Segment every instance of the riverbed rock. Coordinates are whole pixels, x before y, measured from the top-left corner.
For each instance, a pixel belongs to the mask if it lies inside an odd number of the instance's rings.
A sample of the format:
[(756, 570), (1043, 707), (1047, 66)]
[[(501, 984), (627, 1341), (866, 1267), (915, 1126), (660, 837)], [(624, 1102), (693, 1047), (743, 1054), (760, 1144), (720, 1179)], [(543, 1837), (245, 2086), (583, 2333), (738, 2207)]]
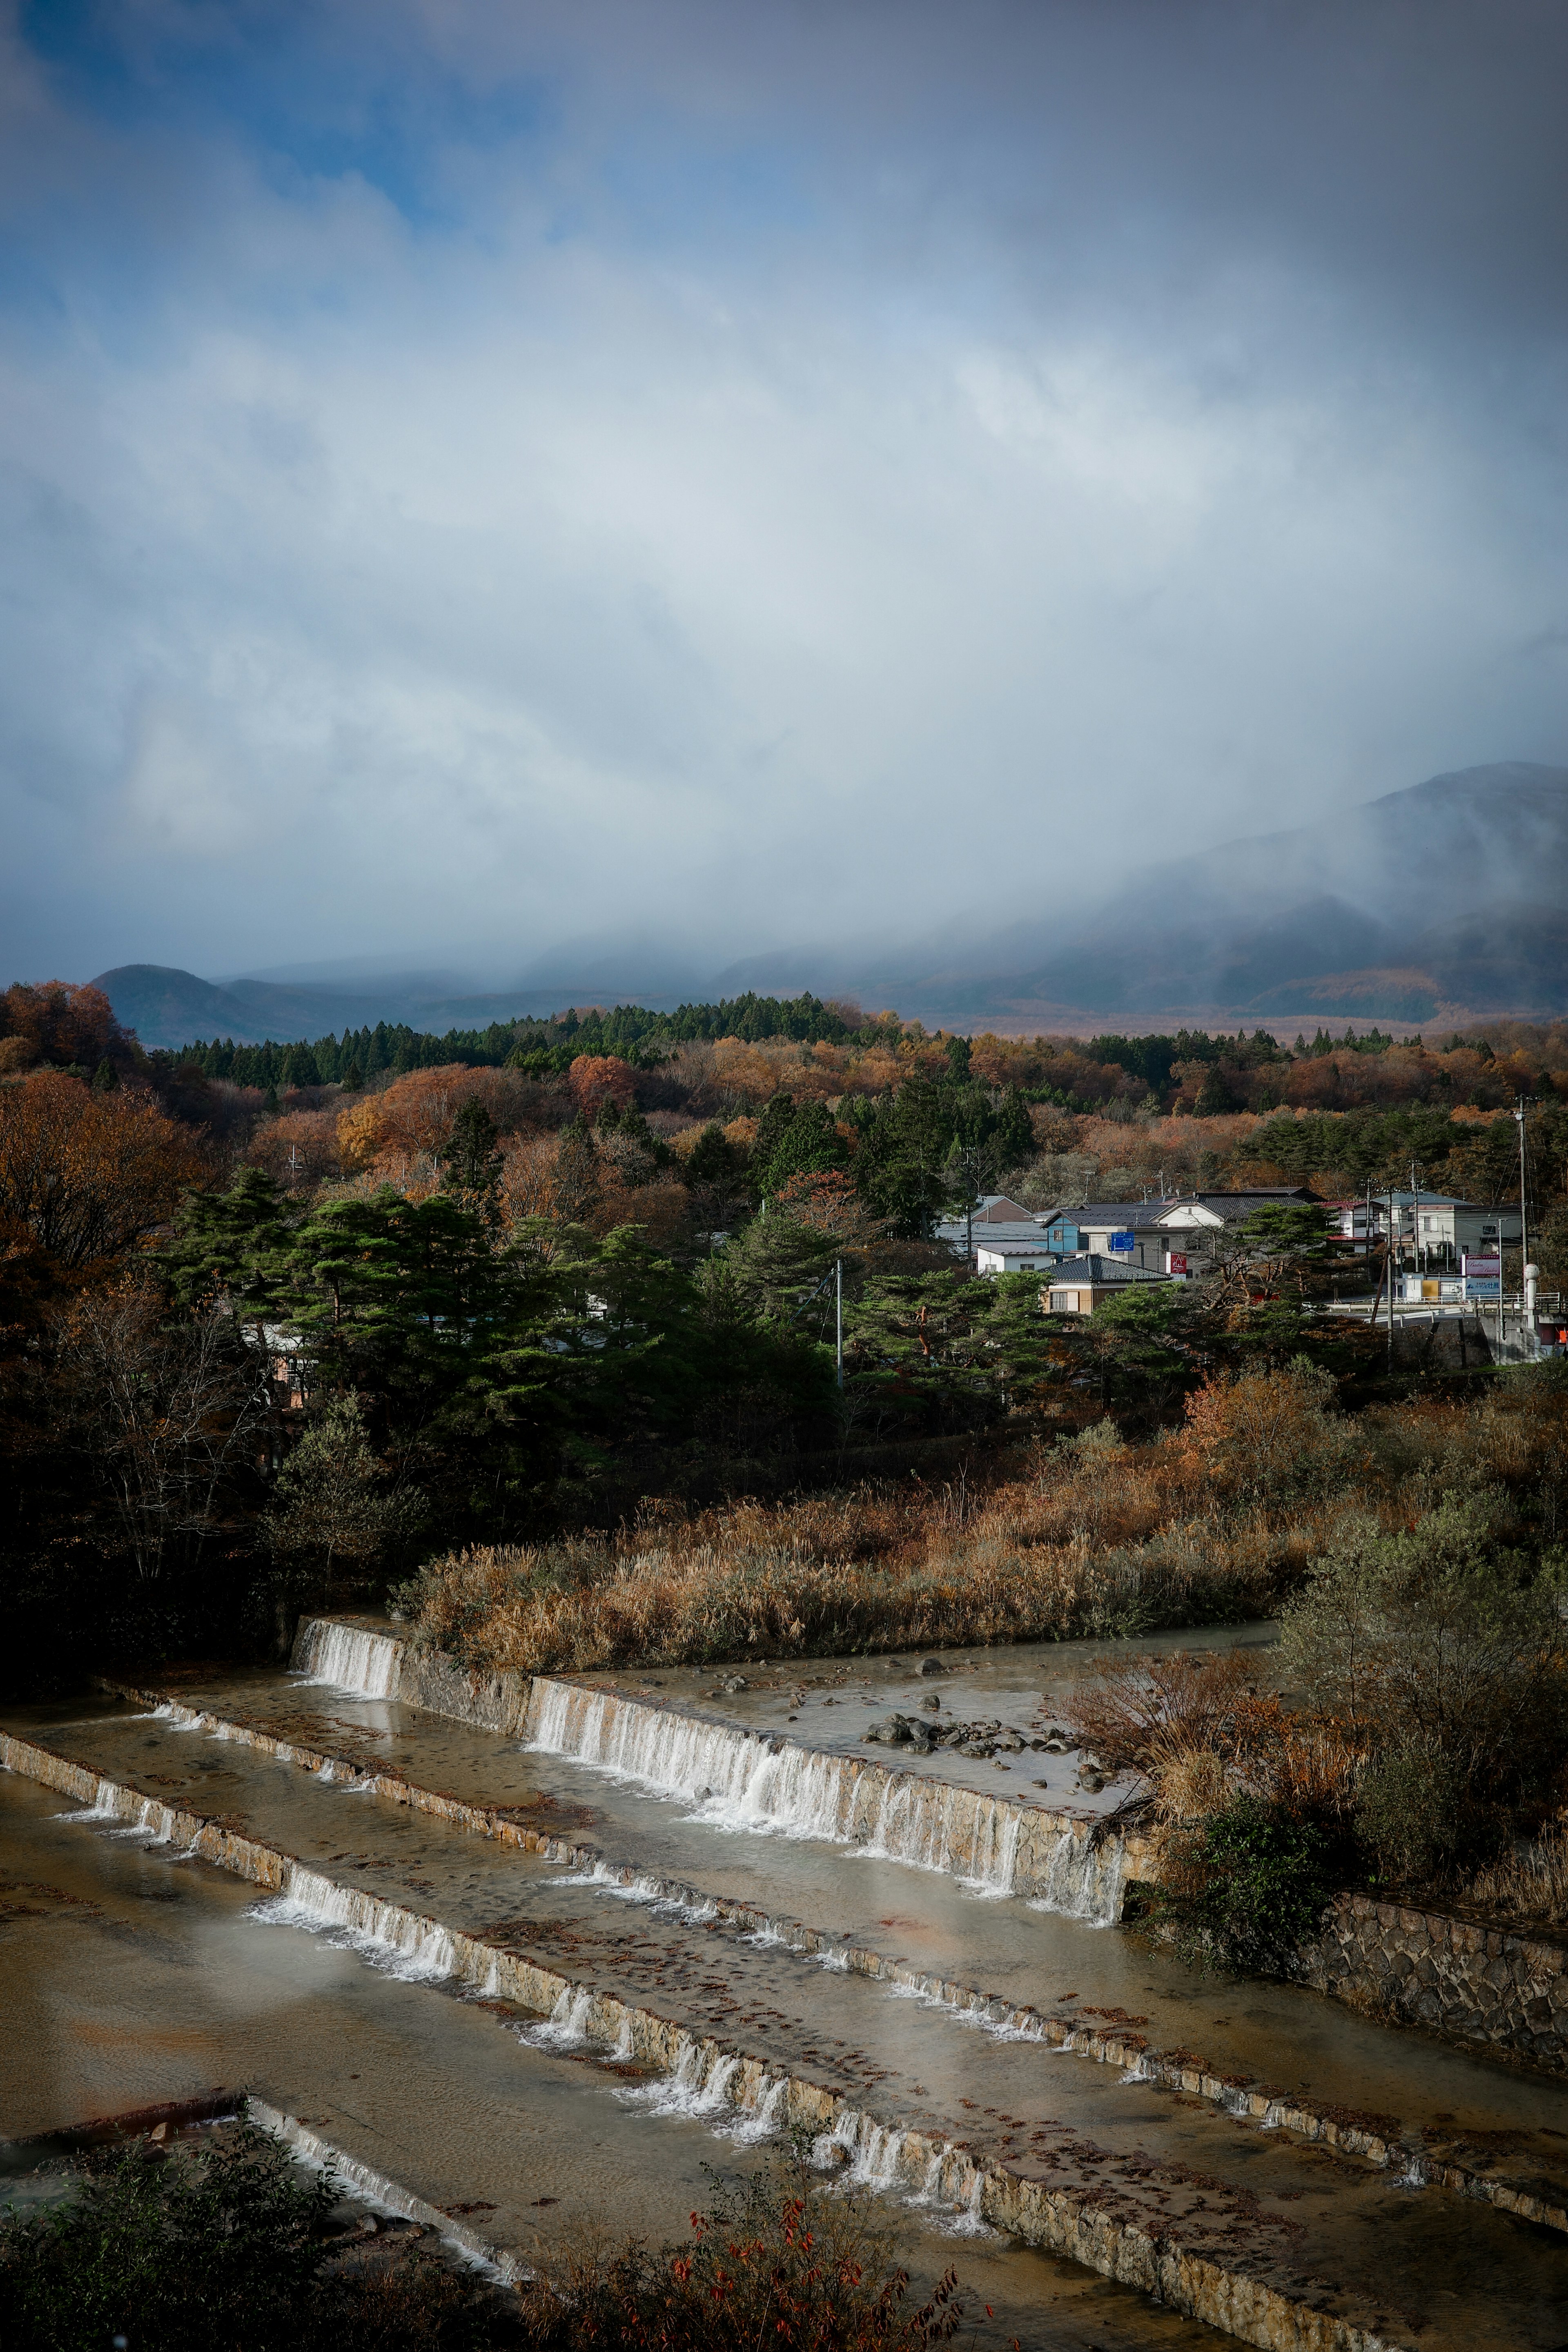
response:
[(921, 1661), (918, 1670), (921, 1676), (932, 1676), (941, 1675), (946, 1671), (941, 1661), (934, 1657), (929, 1656)]

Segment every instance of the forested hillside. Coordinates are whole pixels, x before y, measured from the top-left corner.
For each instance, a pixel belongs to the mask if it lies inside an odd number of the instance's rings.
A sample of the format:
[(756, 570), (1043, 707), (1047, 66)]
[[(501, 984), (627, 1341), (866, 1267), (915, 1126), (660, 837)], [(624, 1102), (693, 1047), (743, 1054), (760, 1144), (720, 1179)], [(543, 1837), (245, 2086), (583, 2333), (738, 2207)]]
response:
[[(84, 1653), (273, 1643), (301, 1602), (378, 1591), (437, 1553), (548, 1541), (756, 1497), (915, 1478), (929, 1497), (1014, 1478), (1027, 1450), (1069, 1439), (1107, 1414), (1134, 1437), (1176, 1423), (1204, 1384), (1304, 1356), (1353, 1403), (1377, 1394), (1386, 1369), (1355, 1326), (1313, 1320), (1313, 1301), (1363, 1280), (1306, 1209), (1288, 1234), (1242, 1229), (1206, 1283), (1110, 1307), (1075, 1325), (1042, 1317), (1037, 1280), (974, 1281), (931, 1236), (933, 1222), (998, 1186), (1036, 1207), (1178, 1187), (1306, 1183), (1325, 1197), (1408, 1176), (1493, 1201), (1518, 1185), (1516, 1097), (1526, 1097), (1532, 1213), (1548, 1282), (1563, 1279), (1568, 1034), (1512, 1026), (1425, 1047), (1321, 1036), (1289, 1053), (1266, 1037), (963, 1039), (812, 999), (584, 1013), (441, 1041), (394, 1032), (145, 1055), (93, 990), (14, 986), (0, 1014), (0, 1407), (8, 1476), (7, 1601), (19, 1673)], [(836, 1265), (843, 1267), (844, 1382), (835, 1365)]]

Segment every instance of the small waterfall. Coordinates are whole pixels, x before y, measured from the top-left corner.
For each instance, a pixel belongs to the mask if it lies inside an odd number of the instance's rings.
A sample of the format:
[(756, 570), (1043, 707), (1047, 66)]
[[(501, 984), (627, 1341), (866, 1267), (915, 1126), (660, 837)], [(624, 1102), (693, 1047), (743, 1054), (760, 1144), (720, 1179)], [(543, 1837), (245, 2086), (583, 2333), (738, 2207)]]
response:
[(523, 2030), (521, 2038), (540, 2048), (563, 2048), (582, 2045), (588, 2039), (587, 2027), (593, 2001), (592, 1991), (584, 1988), (564, 1987), (557, 1998), (549, 2021)]
[(530, 1749), (565, 1756), (699, 1804), (700, 1819), (731, 1830), (777, 1831), (801, 1837), (840, 1838), (847, 1760), (795, 1748), (775, 1748), (756, 1736), (541, 1677), (534, 1684), (537, 1711)]
[(1014, 1887), (1016, 1855), (1023, 1819), (1017, 1806), (988, 1799), (983, 1801), (974, 1829), (973, 1872), (960, 1882), (989, 1898), (1010, 1895)]
[(811, 2161), (820, 2169), (829, 2169), (834, 2166), (840, 2151), (847, 2158), (852, 2160), (864, 2118), (858, 2111), (846, 2105), (840, 2111), (831, 2129), (816, 2135), (811, 2144)]
[(302, 1628), (296, 1650), (294, 1670), (307, 1685), (329, 1687), (363, 1699), (384, 1700), (396, 1696), (404, 1645), (397, 1638), (330, 1620), (310, 1618)]
[(672, 2073), (653, 2084), (617, 2094), (625, 2104), (636, 2105), (656, 2116), (677, 2115), (687, 2117), (706, 2117), (729, 2105), (729, 2086), (742, 2062), (734, 2053), (710, 2053), (683, 2032), (679, 2042), (677, 2062)]
[(605, 1862), (601, 1858), (589, 1869), (564, 1875), (555, 1883), (566, 1886), (590, 1885), (623, 1901), (645, 1904), (662, 1913), (692, 1925), (702, 1925), (718, 1916), (720, 1906), (710, 1898), (689, 1899), (652, 1874), (629, 1871), (626, 1866)]
[(1064, 1915), (1095, 1926), (1110, 1926), (1120, 1917), (1126, 1851), (1122, 1840), (1114, 1837), (1100, 1842), (1065, 1829), (1058, 1837), (1047, 1861), (1044, 1893), (1032, 1899), (1031, 1907)]
[(908, 2201), (915, 2207), (931, 2206), (942, 2201), (942, 2175), (952, 2151), (949, 2144), (944, 2143), (932, 2153), (929, 2159), (920, 2188)]
[(428, 2205), (401, 2185), (347, 2151), (326, 2141), (297, 2119), (248, 2095), (244, 2104), (247, 2119), (283, 2142), (302, 2163), (313, 2169), (330, 2171), (355, 2195), (378, 2212), (407, 2218), (434, 2230), (468, 2263), (504, 2283), (514, 2284), (529, 2274), (513, 2255), (489, 2245), (466, 2224)]
[(846, 2185), (865, 2188), (879, 2193), (890, 2190), (898, 2184), (901, 2154), (907, 2134), (862, 2120), (850, 2166), (844, 2177)]
[(564, 1756), (694, 1804), (698, 1820), (719, 1829), (826, 1840), (857, 1846), (868, 1858), (889, 1859), (958, 1877), (979, 1893), (996, 1897), (1014, 1892), (1024, 1812), (1016, 1802), (881, 1767), (864, 1768), (858, 1759), (820, 1751), (541, 1676), (534, 1682), (530, 1750)]
[(749, 2109), (742, 2109), (728, 2136), (740, 2146), (751, 2146), (773, 2136), (777, 2128), (779, 2108), (788, 2091), (788, 2076), (763, 2078), (755, 2104)]
[(967, 2237), (989, 2237), (995, 2234), (984, 2221), (982, 2211), (984, 2183), (984, 2175), (975, 2167), (965, 2206), (956, 2220), (949, 2225), (951, 2234)]
[(458, 1966), (450, 1933), (435, 1924), (415, 1918), (395, 1906), (358, 1891), (342, 1887), (297, 1864), (290, 1868), (285, 1891), (251, 1906), (249, 1916), (265, 1924), (291, 1926), (324, 1935), (330, 1942), (356, 1950), (374, 1967), (406, 1980), (434, 1982), (452, 1977)]
[(101, 1783), (92, 1804), (86, 1808), (67, 1810), (50, 1818), (70, 1824), (86, 1825), (92, 1823), (118, 1822), (121, 1817), (110, 1784)]

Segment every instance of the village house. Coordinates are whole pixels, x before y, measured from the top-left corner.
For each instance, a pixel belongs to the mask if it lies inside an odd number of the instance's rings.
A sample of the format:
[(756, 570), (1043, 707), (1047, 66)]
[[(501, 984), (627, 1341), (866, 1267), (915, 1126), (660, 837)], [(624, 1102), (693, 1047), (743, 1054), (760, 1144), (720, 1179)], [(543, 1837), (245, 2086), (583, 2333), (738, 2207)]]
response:
[(1043, 1235), (1037, 1234), (1033, 1242), (1025, 1239), (982, 1237), (978, 1232), (975, 1236), (974, 1269), (980, 1275), (1050, 1272), (1059, 1261), (1045, 1244)]
[(1389, 1230), (1391, 1200), (1394, 1239), (1399, 1255), (1415, 1255), (1422, 1268), (1460, 1269), (1465, 1255), (1494, 1255), (1500, 1244), (1517, 1246), (1521, 1236), (1519, 1208), (1487, 1206), (1433, 1192), (1398, 1189), (1358, 1200), (1325, 1202), (1331, 1227), (1364, 1254), (1368, 1246), (1382, 1247)]
[(1122, 1256), (1113, 1257), (1088, 1252), (1065, 1260), (1055, 1268), (1041, 1294), (1042, 1309), (1048, 1314), (1089, 1314), (1107, 1300), (1140, 1285), (1163, 1285), (1169, 1278), (1160, 1272), (1140, 1266)]
[(1242, 1192), (1214, 1192), (1143, 1200), (1092, 1202), (1047, 1213), (1041, 1221), (1048, 1245), (1064, 1256), (1079, 1252), (1111, 1256), (1155, 1274), (1183, 1276), (1198, 1270), (1199, 1262), (1212, 1258), (1226, 1233), (1266, 1204), (1307, 1202), (1313, 1197), (1303, 1188), (1254, 1188)]
[(1003, 1195), (985, 1195), (968, 1218), (960, 1214), (937, 1221), (933, 1235), (981, 1272), (1035, 1270), (1031, 1265), (980, 1264), (983, 1255), (999, 1260), (1001, 1252), (1020, 1250), (1040, 1261), (1063, 1253), (1052, 1252), (1044, 1236), (1040, 1218), (1021, 1204)]

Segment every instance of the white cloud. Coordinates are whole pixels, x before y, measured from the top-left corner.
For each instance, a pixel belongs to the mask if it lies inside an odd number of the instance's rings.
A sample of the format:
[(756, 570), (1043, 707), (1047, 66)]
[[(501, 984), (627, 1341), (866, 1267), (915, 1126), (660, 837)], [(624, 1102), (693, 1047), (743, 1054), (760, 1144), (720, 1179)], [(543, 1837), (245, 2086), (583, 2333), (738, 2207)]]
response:
[[(1490, 757), (1562, 755), (1562, 713), (1550, 667), (1524, 651), (1563, 622), (1561, 459), (1510, 415), (1516, 387), (1452, 377), (1316, 255), (1215, 262), (1152, 304), (1143, 261), (1119, 278), (1105, 225), (1083, 226), (1055, 283), (1030, 277), (1039, 243), (977, 196), (939, 216), (893, 138), (857, 191), (840, 162), (750, 223), (683, 194), (670, 224), (629, 223), (606, 199), (604, 92), (548, 142), (448, 142), (430, 164), (457, 209), (412, 220), (358, 171), (265, 171), (222, 121), (164, 141), (160, 170), (185, 188), (192, 212), (167, 252), (132, 225), (130, 283), (102, 259), (138, 134), (71, 121), (98, 194), (47, 248), (60, 302), (11, 313), (1, 427), (6, 501), (0, 584), (23, 617), (9, 636), (10, 788), (25, 806), (39, 960), (91, 968), (136, 956), (224, 968), (328, 952), (520, 960), (556, 937), (626, 922), (706, 937), (715, 958), (836, 927), (914, 931), (975, 905), (1005, 916), (1037, 900), (1069, 843), (1152, 855)], [(700, 149), (717, 109), (743, 143), (746, 110), (723, 78), (689, 133)]]

